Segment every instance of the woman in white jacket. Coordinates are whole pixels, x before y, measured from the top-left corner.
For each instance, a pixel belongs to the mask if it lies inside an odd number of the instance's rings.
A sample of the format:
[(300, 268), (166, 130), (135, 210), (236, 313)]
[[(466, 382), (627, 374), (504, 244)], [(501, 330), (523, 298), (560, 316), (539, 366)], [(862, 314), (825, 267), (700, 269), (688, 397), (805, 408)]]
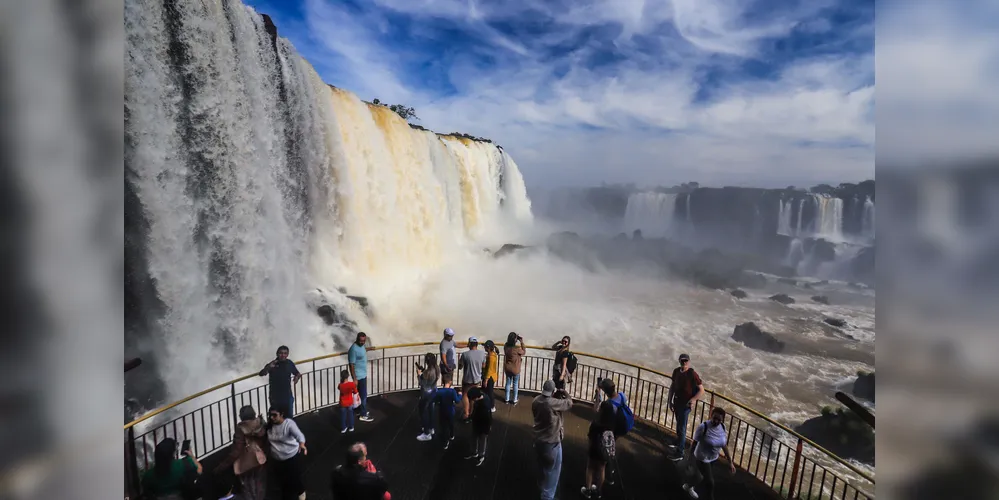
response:
[[(711, 410), (711, 419), (701, 424), (695, 431), (693, 439), (694, 443), (691, 449), (699, 471), (702, 477), (703, 492), (708, 500), (713, 500), (714, 482), (712, 472), (712, 465), (719, 457), (720, 451), (724, 452), (725, 456), (729, 459), (730, 471), (734, 474), (736, 470), (731, 454), (727, 447), (727, 434), (724, 424), (726, 411), (718, 406)], [(683, 488), (692, 498), (696, 499), (700, 497), (694, 489), (698, 484), (684, 484)]]

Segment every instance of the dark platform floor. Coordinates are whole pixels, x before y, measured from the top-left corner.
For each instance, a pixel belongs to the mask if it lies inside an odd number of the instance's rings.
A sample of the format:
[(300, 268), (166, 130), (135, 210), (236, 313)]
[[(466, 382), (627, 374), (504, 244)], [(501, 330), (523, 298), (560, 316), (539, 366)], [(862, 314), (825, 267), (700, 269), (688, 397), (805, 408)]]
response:
[[(514, 406), (503, 403), (500, 395), (488, 444), (488, 458), (480, 468), (462, 458), (470, 453), (470, 424), (456, 423), (456, 437), (449, 450), (444, 450), (440, 439), (421, 443), (414, 438), (420, 433), (416, 391), (371, 397), (369, 405), (374, 422), (366, 423), (357, 421), (355, 433), (340, 435), (338, 409), (326, 409), (294, 418), (306, 436), (309, 452), (306, 461), (305, 481), (308, 500), (331, 499), (330, 471), (342, 462), (346, 448), (353, 442), (364, 441), (368, 447), (369, 457), (388, 479), (393, 500), (427, 499), (440, 500), (456, 499), (467, 500), (527, 499), (539, 498), (537, 463), (532, 448), (532, 418), (530, 406), (535, 394), (521, 393), (519, 405)], [(682, 488), (674, 463), (664, 458), (664, 433), (654, 427), (637, 422), (635, 429), (617, 442), (621, 481), (612, 486), (605, 486), (604, 499), (689, 499)], [(588, 403), (577, 403), (565, 417), (565, 439), (563, 443), (563, 463), (557, 499), (579, 499), (586, 459), (586, 432), (594, 412)], [(728, 473), (726, 464), (715, 463), (716, 499), (772, 499), (780, 497), (751, 476), (740, 471), (735, 477)]]

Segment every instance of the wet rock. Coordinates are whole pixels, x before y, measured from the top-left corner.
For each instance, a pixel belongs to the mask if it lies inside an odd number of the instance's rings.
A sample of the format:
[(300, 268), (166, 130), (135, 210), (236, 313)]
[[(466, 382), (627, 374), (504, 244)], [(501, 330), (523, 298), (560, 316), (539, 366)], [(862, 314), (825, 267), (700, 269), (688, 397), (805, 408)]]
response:
[(785, 294), (777, 294), (769, 297), (769, 299), (782, 304), (787, 305), (795, 303), (794, 299)]
[(873, 430), (858, 416), (848, 409), (841, 407), (835, 410), (828, 406), (823, 408), (820, 416), (808, 420), (796, 427), (796, 431), (837, 455), (843, 458), (854, 459), (873, 465), (875, 460), (875, 435)]
[(359, 304), (361, 308), (367, 310), (369, 303), (367, 298), (362, 296), (347, 295), (347, 298), (352, 300)]
[(815, 239), (809, 238), (804, 241), (803, 248), (806, 254), (811, 255), (812, 259), (817, 262), (825, 262), (834, 261), (836, 256), (834, 244), (825, 239), (819, 238)]
[(505, 244), (493, 254), (493, 258), (498, 258), (515, 252), (522, 249), (527, 248), (523, 245), (515, 244), (511, 244), (507, 243), (509, 244)]
[(823, 319), (825, 323), (838, 328), (843, 328), (848, 324), (845, 320), (837, 318), (831, 318), (827, 317)]
[(733, 296), (740, 299), (746, 298), (748, 295), (746, 292), (740, 289), (734, 289), (729, 293)]
[(829, 300), (827, 296), (817, 295), (816, 296), (812, 296), (811, 299), (814, 302), (829, 305)]
[(875, 372), (868, 373), (860, 370), (857, 374), (858, 376), (854, 383), (852, 392), (856, 397), (865, 399), (875, 402)]
[(327, 325), (331, 325), (335, 323), (337, 318), (336, 316), (336, 312), (331, 305), (326, 304), (317, 308), (317, 313), (324, 321)]
[(778, 353), (783, 351), (786, 344), (771, 333), (763, 331), (753, 322), (748, 322), (736, 326), (731, 337), (734, 340), (754, 349), (762, 350), (767, 352)]
[(345, 294), (347, 294), (347, 290), (346, 287), (337, 287), (337, 289), (340, 293)]
[(759, 274), (748, 272), (743, 272), (737, 280), (738, 287), (758, 289), (764, 287), (768, 284), (767, 278)]

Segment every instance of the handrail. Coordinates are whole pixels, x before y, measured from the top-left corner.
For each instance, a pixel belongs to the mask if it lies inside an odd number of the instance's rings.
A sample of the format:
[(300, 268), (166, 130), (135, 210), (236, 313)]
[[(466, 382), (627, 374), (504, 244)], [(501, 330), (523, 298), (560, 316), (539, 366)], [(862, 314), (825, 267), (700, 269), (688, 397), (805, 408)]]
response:
[[(797, 432), (763, 414), (743, 403), (733, 398), (705, 388), (705, 392), (729, 402), (808, 444), (871, 483), (875, 485), (875, 479), (852, 464)], [(216, 385), (175, 402), (156, 409), (129, 423), (124, 425), (123, 429), (127, 430), (144, 421), (194, 399), (233, 384), (259, 376), (256, 372), (233, 380)], [(667, 378), (672, 380), (671, 376), (659, 371), (644, 366), (613, 358), (589, 353), (575, 351), (576, 355), (592, 358), (623, 365)], [(396, 344), (380, 347), (374, 347), (370, 350), (384, 350), (438, 345), (438, 342), (417, 342), (413, 343)], [(345, 355), (347, 351), (343, 351), (300, 360), (295, 364), (302, 364), (329, 359)], [(550, 347), (542, 346), (524, 345), (529, 349), (552, 351)]]

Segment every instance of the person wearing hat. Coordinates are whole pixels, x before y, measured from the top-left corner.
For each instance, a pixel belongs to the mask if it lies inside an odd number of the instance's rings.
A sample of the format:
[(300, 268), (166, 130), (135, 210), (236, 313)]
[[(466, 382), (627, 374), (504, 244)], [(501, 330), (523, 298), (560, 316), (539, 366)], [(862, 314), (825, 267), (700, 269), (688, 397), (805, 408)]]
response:
[(462, 393), (466, 395), (463, 400), (463, 420), (467, 422), (470, 418), (470, 402), (467, 395), (469, 390), (473, 387), (482, 385), (482, 374), (486, 358), (486, 353), (482, 350), (478, 349), (478, 340), (475, 336), (468, 338), (468, 346), (469, 350), (460, 354), (459, 359), (463, 373), (462, 374)]
[(539, 485), (542, 493), (541, 500), (552, 500), (556, 494), (562, 463), (562, 441), (564, 436), (563, 419), (563, 412), (568, 411), (573, 406), (573, 401), (564, 390), (557, 389), (554, 380), (546, 380), (543, 385), (541, 395), (535, 398), (531, 404), (534, 426), (534, 446), (541, 470)]
[(674, 445), (669, 446), (673, 449), (673, 454), (670, 458), (675, 461), (683, 459), (686, 442), (686, 430), (688, 418), (698, 399), (703, 393), (703, 385), (701, 379), (695, 370), (691, 367), (689, 355), (684, 353), (678, 357), (679, 365), (672, 373), (671, 377), (672, 381), (667, 396), (668, 408), (673, 411), (676, 421), (676, 429), (677, 439)]
[(443, 332), (443, 338), (440, 344), (440, 374), (453, 372), (458, 364), (456, 364), (457, 356), (456, 351), (457, 345), (454, 340), (455, 332), (450, 328), (445, 328)]

